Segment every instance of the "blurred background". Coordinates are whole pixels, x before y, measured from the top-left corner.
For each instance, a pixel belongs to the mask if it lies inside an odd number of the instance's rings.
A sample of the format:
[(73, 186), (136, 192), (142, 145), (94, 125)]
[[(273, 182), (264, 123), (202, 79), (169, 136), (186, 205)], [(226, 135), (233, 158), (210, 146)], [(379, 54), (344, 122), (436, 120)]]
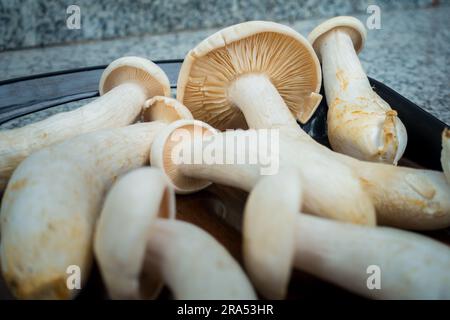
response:
[(369, 28), (367, 44), (359, 56), (368, 75), (386, 84), (422, 107), (446, 123), (450, 123), (450, 0), (208, 0), (51, 0), (0, 0), (0, 80), (68, 69), (107, 64), (119, 57), (126, 55), (137, 55), (156, 60), (183, 58), (188, 51), (204, 38), (225, 26), (249, 20), (271, 20), (289, 25), (305, 36), (324, 19), (338, 15), (353, 15), (360, 19)]

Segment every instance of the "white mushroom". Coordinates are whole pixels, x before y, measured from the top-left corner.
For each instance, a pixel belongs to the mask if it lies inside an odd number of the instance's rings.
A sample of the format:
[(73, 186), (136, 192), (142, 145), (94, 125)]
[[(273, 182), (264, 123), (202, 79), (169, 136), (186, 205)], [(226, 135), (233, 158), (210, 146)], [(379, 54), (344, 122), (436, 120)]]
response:
[[(80, 267), (83, 285), (88, 277), (92, 258), (91, 240), (95, 221), (100, 212), (104, 194), (116, 177), (134, 168), (142, 166), (148, 163), (151, 144), (154, 136), (168, 124), (160, 120), (147, 123), (141, 123), (121, 128), (107, 129), (85, 134), (42, 149), (34, 153), (22, 162), (14, 172), (8, 184), (1, 203), (0, 220), (1, 241), (0, 246), (1, 269), (6, 282), (16, 297), (41, 299), (48, 298), (70, 298), (77, 294), (77, 290), (70, 290), (66, 285), (67, 269), (71, 264)], [(181, 109), (180, 118), (191, 113), (174, 99), (166, 98), (154, 98), (145, 105), (150, 106), (157, 101), (166, 101), (169, 114)]]
[(166, 283), (172, 291), (176, 299), (256, 299), (255, 294), (250, 283), (239, 265), (224, 248), (210, 235), (194, 225), (173, 219), (175, 215), (174, 195), (172, 189), (167, 186), (165, 178), (157, 168), (144, 168), (133, 171), (121, 178), (109, 191), (97, 226), (95, 238), (95, 251), (105, 283), (112, 298), (123, 299), (155, 298), (162, 284)]
[[(256, 288), (267, 298), (282, 299), (286, 294), (292, 266), (366, 297), (378, 299), (450, 299), (450, 248), (442, 243), (414, 233), (383, 227), (372, 228), (339, 222), (298, 213), (300, 202), (301, 185), (296, 170), (288, 170), (279, 174), (262, 179), (252, 191), (247, 202), (244, 215), (243, 236), (243, 251), (246, 268)], [(372, 279), (371, 275), (379, 276), (379, 282)], [(379, 287), (370, 289), (371, 285), (379, 285)], [(273, 192), (281, 189), (285, 192)]]
[(374, 92), (359, 60), (357, 54), (363, 48), (366, 37), (366, 31), (364, 25), (357, 19), (352, 17), (340, 16), (328, 20), (316, 27), (308, 37), (321, 60), (322, 64), (325, 92), (329, 108), (327, 117), (328, 137), (333, 150), (363, 160), (396, 164), (403, 154), (407, 143), (407, 136), (406, 129), (394, 110), (379, 96)]
[[(443, 228), (450, 225), (450, 187), (442, 173), (429, 170), (422, 170), (360, 161), (334, 152), (316, 143), (299, 128), (280, 128), (279, 133), (279, 150), (275, 150), (271, 156), (272, 161), (279, 161), (279, 168), (295, 167), (301, 174), (303, 184), (308, 187), (303, 190), (303, 211), (321, 216), (360, 224), (375, 225), (374, 205), (377, 210), (377, 219), (382, 224), (422, 230)], [(252, 136), (257, 136), (264, 129), (227, 131), (220, 133), (202, 121), (179, 120), (164, 128), (154, 141), (151, 153), (151, 163), (163, 169), (178, 193), (186, 193), (196, 191), (212, 182), (229, 185), (250, 191), (261, 177), (262, 163), (252, 164), (226, 164), (205, 159), (214, 150), (219, 150), (215, 153), (226, 155), (230, 159), (236, 159), (243, 154), (248, 158), (261, 159), (258, 153), (265, 152), (256, 146), (249, 147), (248, 143)], [(188, 150), (186, 160), (183, 156), (182, 150)], [(189, 159), (199, 159), (197, 164)], [(246, 149), (236, 149), (240, 145)]]
[[(154, 140), (151, 151), (151, 162), (153, 166), (160, 167), (168, 177), (171, 184), (178, 193), (187, 193), (196, 191), (207, 186), (212, 182), (233, 186), (249, 192), (261, 177), (261, 164), (226, 164), (218, 162), (210, 162), (206, 157), (213, 149), (217, 155), (226, 155), (232, 159), (237, 159), (239, 154), (257, 159), (261, 150), (255, 145), (252, 149), (248, 146), (243, 150), (234, 148), (238, 145), (246, 146), (252, 135), (258, 132), (254, 130), (246, 130), (228, 131), (219, 133), (209, 125), (200, 121), (192, 120), (180, 120), (172, 123), (161, 131)], [(304, 189), (305, 211), (323, 216), (355, 223), (375, 225), (375, 212), (371, 201), (362, 188), (358, 180), (346, 166), (328, 157), (306, 149), (305, 156), (293, 154), (297, 141), (288, 137), (280, 136), (279, 145), (279, 153), (272, 156), (279, 157), (279, 166), (282, 168), (294, 165), (300, 169), (304, 183), (309, 187)], [(327, 169), (326, 174), (318, 168), (326, 165)], [(197, 164), (190, 159), (199, 159)], [(305, 145), (311, 149), (311, 145)]]
[[(235, 31), (229, 36), (225, 33), (215, 34), (203, 41), (188, 54), (182, 67), (178, 81), (177, 98), (191, 110), (196, 118), (203, 120), (221, 129), (232, 128), (237, 124), (224, 116), (242, 109), (249, 128), (258, 129), (279, 129), (279, 157), (280, 167), (291, 165), (297, 167), (304, 180), (304, 212), (366, 224), (374, 224), (372, 204), (376, 207), (378, 222), (409, 229), (436, 229), (450, 226), (450, 186), (441, 172), (397, 167), (384, 164), (364, 162), (332, 151), (316, 142), (297, 125), (287, 99), (280, 91), (278, 95), (276, 84), (270, 85), (274, 80), (267, 76), (265, 81), (253, 75), (259, 73), (251, 70), (242, 74), (233, 72), (240, 69), (240, 65), (249, 66), (262, 64), (256, 57), (271, 56), (273, 50), (267, 53), (265, 46), (250, 46), (244, 41), (257, 35), (261, 37), (270, 32), (266, 30), (255, 30), (247, 31), (243, 24), (225, 29)], [(311, 76), (321, 72), (310, 44), (300, 40), (301, 35), (283, 40), (295, 42), (297, 48), (302, 47), (302, 69), (294, 68), (288, 74), (307, 83), (308, 91), (312, 96), (320, 86), (320, 76)], [(185, 175), (197, 176), (206, 179), (213, 169), (200, 166), (182, 169), (193, 172)], [(232, 178), (231, 166), (222, 166), (230, 171), (219, 174), (226, 180), (239, 180), (239, 176)], [(298, 86), (291, 94), (297, 94), (300, 100), (306, 95)], [(228, 52), (236, 52), (236, 46), (243, 49), (238, 58)], [(306, 102), (306, 110), (311, 110), (308, 98)], [(230, 84), (219, 79), (232, 79)], [(302, 110), (301, 103), (295, 109)], [(228, 97), (233, 97), (232, 104)]]
[(289, 27), (277, 23), (262, 21), (251, 21), (228, 27), (210, 36), (187, 54), (181, 68), (177, 88), (177, 98), (189, 108), (195, 118), (204, 120), (220, 130), (235, 126), (246, 127), (245, 120), (242, 116), (242, 112), (249, 123), (263, 127), (267, 125), (266, 120), (275, 126), (286, 119), (280, 111), (275, 118), (253, 117), (255, 107), (263, 115), (269, 114), (280, 105), (289, 107), (289, 111), (302, 123), (307, 122), (315, 111), (322, 97), (319, 93), (321, 84), (321, 74), (319, 61), (305, 38)]
[(0, 132), (0, 192), (5, 188), (9, 178), (18, 164), (34, 151), (77, 135), (105, 128), (121, 127), (133, 123), (139, 115), (146, 100), (152, 96), (161, 95), (170, 96), (170, 83), (164, 72), (156, 65), (147, 59), (136, 57), (123, 57), (112, 62), (104, 71), (100, 81), (99, 90), (101, 97), (86, 105), (73, 111), (58, 114), (41, 121), (19, 128)]

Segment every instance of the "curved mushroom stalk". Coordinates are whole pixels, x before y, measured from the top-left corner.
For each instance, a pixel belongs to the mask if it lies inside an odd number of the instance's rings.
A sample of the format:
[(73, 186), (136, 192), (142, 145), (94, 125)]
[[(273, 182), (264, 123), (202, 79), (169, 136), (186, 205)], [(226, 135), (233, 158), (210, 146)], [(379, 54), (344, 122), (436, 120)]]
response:
[(447, 180), (447, 182), (450, 186), (450, 130), (446, 128), (443, 132), (442, 137), (442, 144), (441, 163), (442, 167)]
[(201, 229), (191, 224), (182, 221), (157, 219), (149, 230), (150, 235), (147, 243), (146, 260), (151, 262), (150, 267), (159, 271), (172, 291), (176, 299), (196, 299), (200, 300), (215, 299), (256, 299), (256, 295), (247, 277), (239, 265), (226, 250), (223, 246), (218, 243), (213, 237)]
[[(327, 217), (362, 224), (375, 225), (375, 211), (371, 201), (362, 188), (359, 181), (346, 166), (326, 156), (321, 156), (311, 151), (310, 144), (306, 143), (304, 151), (300, 154), (293, 153), (297, 146), (303, 144), (303, 139), (293, 139), (290, 131), (286, 132), (280, 130), (279, 140), (275, 135), (273, 142), (279, 145), (279, 150), (264, 150), (257, 145), (263, 141), (253, 141), (256, 136), (264, 137), (265, 130), (240, 130), (223, 132), (219, 133), (209, 125), (200, 121), (184, 120), (179, 120), (166, 127), (156, 138), (151, 150), (151, 161), (152, 165), (162, 168), (176, 191), (180, 193), (189, 193), (208, 186), (212, 182), (228, 185), (250, 191), (265, 172), (261, 159), (270, 160), (265, 164), (270, 167), (267, 174), (272, 174), (284, 168), (293, 166), (298, 169), (304, 182), (309, 187), (304, 190), (304, 209), (308, 212)], [(257, 160), (255, 164), (244, 163), (240, 164), (235, 163), (227, 164), (228, 159), (236, 161), (240, 158)], [(324, 166), (327, 170), (318, 169)], [(279, 168), (275, 165), (279, 161)]]
[[(1, 268), (5, 279), (10, 289), (18, 298), (53, 299), (65, 299), (74, 297), (78, 291), (69, 289), (66, 284), (68, 266), (75, 265), (80, 267), (83, 285), (89, 273), (92, 257), (91, 243), (94, 225), (101, 208), (104, 194), (111, 183), (120, 175), (134, 168), (148, 164), (150, 149), (154, 136), (168, 124), (161, 121), (147, 122), (121, 128), (107, 129), (85, 134), (48, 147), (34, 153), (22, 162), (14, 172), (3, 196), (0, 213), (0, 229), (2, 238), (0, 245)], [(172, 99), (164, 98), (175, 106), (184, 107)]]
[[(260, 180), (250, 193), (247, 201), (243, 217), (243, 260), (249, 276), (256, 289), (265, 297), (269, 299), (283, 299), (286, 295), (294, 259), (295, 245), (296, 217), (302, 205), (302, 189), (299, 172), (293, 168), (287, 168), (275, 176), (268, 176)], [(269, 194), (274, 194), (273, 190), (284, 190), (273, 197), (268, 197)]]
[(407, 143), (407, 135), (405, 127), (398, 117), (396, 112), (380, 97), (373, 90), (358, 58), (357, 54), (364, 46), (366, 31), (363, 24), (354, 17), (337, 17), (328, 20), (317, 27), (310, 33), (309, 39), (320, 58), (321, 57), (325, 90), (327, 100), (329, 108), (327, 119), (329, 140), (333, 150), (363, 160), (396, 164), (403, 154)]
[(174, 220), (175, 212), (174, 194), (160, 170), (153, 168), (146, 168), (136, 170), (122, 177), (111, 189), (106, 198), (96, 231), (95, 240), (95, 251), (105, 283), (112, 298), (123, 299), (155, 298), (164, 282), (172, 291), (176, 299), (255, 299), (256, 297), (251, 285), (241, 268), (226, 250), (212, 237), (201, 229), (188, 223)]
[[(233, 128), (234, 123), (218, 115), (232, 113), (241, 109), (250, 129), (279, 129), (279, 152), (280, 166), (293, 166), (299, 169), (306, 185), (304, 197), (304, 211), (345, 221), (350, 221), (362, 224), (374, 224), (373, 212), (370, 206), (374, 205), (381, 222), (399, 227), (423, 230), (444, 228), (450, 225), (450, 184), (445, 183), (444, 174), (428, 170), (413, 170), (405, 168), (398, 168), (391, 165), (365, 162), (330, 150), (316, 142), (297, 125), (290, 104), (293, 98), (284, 94), (276, 78), (263, 72), (256, 72), (241, 73), (240, 63), (245, 66), (260, 66), (259, 57), (269, 56), (275, 59), (265, 47), (253, 45), (253, 36), (263, 37), (267, 35), (269, 24), (266, 29), (253, 28), (251, 33), (242, 25), (231, 27), (221, 33), (225, 41), (215, 34), (204, 40), (186, 56), (178, 81), (177, 96), (198, 118), (221, 129)], [(292, 77), (291, 81), (300, 81), (309, 83), (288, 92), (297, 96), (298, 101), (305, 101), (305, 95), (311, 96), (315, 91), (310, 88), (320, 88), (320, 77), (311, 76), (320, 72), (320, 66), (315, 63), (316, 56), (311, 45), (301, 40), (301, 34), (277, 39), (277, 44), (294, 41), (304, 56), (302, 67), (294, 68), (285, 74), (285, 79)], [(198, 172), (194, 174), (204, 178), (212, 171), (201, 166), (184, 169)], [(239, 51), (239, 59), (225, 53), (236, 47), (247, 48), (251, 49)], [(364, 78), (353, 82), (356, 87), (368, 81), (364, 74)], [(222, 59), (227, 62), (225, 70), (216, 64)], [(220, 81), (228, 77), (233, 78), (231, 86), (227, 81)], [(235, 35), (227, 36), (229, 30), (237, 30)], [(353, 134), (349, 132), (349, 136), (355, 137), (364, 136), (358, 133)], [(291, 60), (279, 60), (288, 66)], [(206, 87), (205, 82), (211, 81), (214, 83)], [(222, 90), (227, 92), (226, 97), (221, 94)], [(237, 182), (240, 186), (249, 182)], [(234, 178), (227, 177), (223, 179), (229, 180)], [(215, 67), (209, 69), (209, 64)], [(387, 123), (393, 123), (392, 118)], [(390, 147), (385, 150), (395, 150)], [(227, 169), (231, 166), (221, 166)], [(359, 35), (355, 32), (350, 34)]]
[(101, 213), (96, 226), (94, 241), (94, 251), (103, 278), (110, 297), (114, 299), (134, 299), (155, 298), (164, 284), (158, 275), (146, 273), (142, 268), (146, 258), (146, 246), (150, 226), (154, 223), (153, 219), (160, 218), (175, 219), (175, 203), (172, 190), (167, 187), (164, 176), (155, 168), (141, 168), (132, 171), (119, 179), (110, 189), (105, 199)]
[[(395, 229), (378, 227), (372, 228), (339, 222), (298, 213), (300, 199), (297, 195), (301, 189), (298, 176), (294, 173), (268, 177), (262, 180), (253, 190), (248, 199), (244, 214), (243, 244), (245, 265), (250, 277), (258, 290), (266, 297), (279, 299), (285, 296), (292, 266), (340, 286), (360, 295), (377, 299), (450, 299), (450, 250), (448, 246), (420, 235)], [(272, 192), (275, 187), (288, 186), (289, 194), (293, 198), (289, 199), (282, 193)], [(371, 274), (376, 273), (380, 280), (372, 280)], [(374, 286), (379, 286), (377, 290), (369, 290)]]
[(5, 188), (9, 178), (16, 167), (20, 162), (33, 152), (50, 145), (81, 134), (105, 128), (121, 127), (133, 123), (141, 112), (144, 102), (149, 98), (156, 95), (170, 96), (170, 86), (168, 78), (160, 68), (147, 59), (135, 57), (123, 57), (112, 62), (105, 70), (102, 75), (99, 86), (101, 97), (90, 103), (73, 111), (58, 114), (41, 121), (19, 128), (0, 132), (0, 191)]
[(0, 251), (2, 271), (6, 282), (14, 295), (19, 298), (46, 299), (66, 299), (74, 296), (78, 290), (71, 290), (66, 286), (67, 268), (72, 265), (80, 267), (83, 285), (88, 276), (92, 259), (91, 248), (92, 233), (96, 218), (101, 208), (103, 195), (113, 180), (119, 175), (131, 169), (145, 165), (148, 161), (148, 156), (152, 139), (164, 125), (156, 122), (134, 125), (117, 129), (109, 129), (83, 135), (43, 149), (31, 155), (20, 164), (12, 176), (2, 200), (1, 213), (1, 237)]

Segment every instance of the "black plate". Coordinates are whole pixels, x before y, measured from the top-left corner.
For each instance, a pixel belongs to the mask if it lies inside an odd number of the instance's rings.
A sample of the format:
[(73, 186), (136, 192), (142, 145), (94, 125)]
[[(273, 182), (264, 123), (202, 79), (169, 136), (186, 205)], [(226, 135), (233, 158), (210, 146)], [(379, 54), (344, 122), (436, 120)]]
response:
[[(0, 81), (0, 124), (28, 114), (70, 102), (76, 101), (98, 96), (98, 84), (101, 75), (106, 66), (99, 66), (44, 74), (3, 81)], [(408, 143), (402, 163), (437, 170), (442, 170), (440, 162), (442, 132), (447, 125), (382, 83), (369, 78), (371, 84), (376, 92), (397, 111), (408, 132)], [(235, 222), (240, 216), (247, 195), (241, 191), (215, 185), (194, 195), (177, 197), (177, 208), (186, 215), (180, 219), (196, 222), (196, 218), (192, 216), (193, 211), (197, 217), (201, 211), (213, 220), (218, 218), (210, 217), (209, 212), (214, 212), (216, 216), (227, 217), (206, 225), (201, 226), (214, 234), (214, 224), (218, 223), (222, 231), (228, 226), (220, 226), (220, 220), (225, 220), (228, 225), (236, 225), (228, 221), (232, 216)], [(291, 288), (289, 298), (300, 297), (320, 298), (353, 297), (348, 292), (305, 275), (300, 275), (302, 282), (302, 286), (296, 286), (294, 281), (290, 284), (298, 289)], [(329, 146), (326, 127), (327, 102), (324, 98), (317, 111), (310, 121), (302, 126), (304, 130), (320, 143)], [(94, 265), (94, 270), (86, 286), (78, 297), (79, 299), (106, 298), (106, 296), (98, 270)], [(155, 61), (167, 73), (172, 88), (176, 88), (177, 79), (182, 60)], [(226, 247), (234, 246), (234, 256), (239, 260), (239, 234), (235, 229), (226, 231), (228, 240), (234, 240), (232, 244)], [(450, 237), (450, 229), (431, 232), (425, 232), (430, 236), (447, 242)], [(0, 278), (0, 298), (11, 298)], [(167, 292), (162, 297), (170, 296)]]

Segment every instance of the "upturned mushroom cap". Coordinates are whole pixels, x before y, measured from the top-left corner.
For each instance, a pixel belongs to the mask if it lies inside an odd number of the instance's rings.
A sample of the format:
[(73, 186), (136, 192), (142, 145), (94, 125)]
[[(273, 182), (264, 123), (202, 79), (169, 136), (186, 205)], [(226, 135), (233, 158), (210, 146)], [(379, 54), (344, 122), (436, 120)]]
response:
[(443, 132), (442, 137), (442, 144), (441, 163), (442, 167), (447, 180), (448, 184), (450, 184), (450, 131), (447, 127)]
[(325, 34), (333, 30), (337, 29), (344, 30), (351, 38), (356, 52), (359, 53), (364, 46), (367, 36), (367, 32), (364, 26), (361, 21), (356, 18), (349, 16), (339, 16), (327, 20), (312, 30), (308, 37), (309, 42), (311, 43), (319, 59), (321, 59), (320, 50), (320, 46), (321, 40)]
[(136, 83), (142, 86), (146, 90), (148, 97), (157, 95), (166, 96), (170, 96), (170, 83), (164, 71), (151, 61), (140, 57), (129, 56), (120, 58), (110, 63), (103, 73), (100, 80), (99, 87), (100, 95), (103, 95), (115, 87), (124, 83)]
[(179, 120), (170, 124), (159, 133), (153, 142), (150, 154), (150, 161), (152, 165), (161, 169), (167, 177), (169, 182), (176, 192), (180, 194), (184, 194), (198, 191), (205, 188), (211, 184), (211, 182), (186, 176), (181, 172), (180, 167), (176, 165), (173, 151), (175, 147), (181, 143), (190, 143), (191, 139), (197, 137), (212, 135), (217, 133), (216, 129), (201, 121), (195, 120)]
[(169, 97), (161, 96), (155, 96), (145, 102), (142, 112), (142, 119), (144, 122), (148, 122), (157, 120), (169, 123), (173, 122), (177, 120), (186, 119), (193, 119), (191, 112), (185, 106), (175, 99)]
[(181, 68), (177, 86), (177, 99), (189, 108), (195, 118), (209, 123), (218, 129), (233, 128), (246, 128), (245, 120), (241, 111), (228, 99), (227, 89), (239, 76), (247, 74), (264, 74), (276, 88), (295, 117), (303, 123), (309, 119), (316, 109), (322, 97), (319, 93), (321, 85), (321, 73), (319, 61), (308, 41), (291, 28), (277, 23), (262, 21), (251, 21), (228, 27), (212, 35), (203, 41), (188, 53)]
[(163, 284), (162, 278), (158, 277), (156, 272), (142, 272), (145, 261), (146, 248), (149, 230), (156, 218), (166, 218), (173, 219), (175, 215), (175, 208), (174, 197), (172, 189), (168, 188), (164, 177), (160, 170), (153, 168), (142, 168), (133, 171), (119, 179), (109, 192), (106, 198), (96, 229), (94, 245), (95, 252), (105, 284), (112, 299), (129, 299), (152, 298), (157, 296)]

